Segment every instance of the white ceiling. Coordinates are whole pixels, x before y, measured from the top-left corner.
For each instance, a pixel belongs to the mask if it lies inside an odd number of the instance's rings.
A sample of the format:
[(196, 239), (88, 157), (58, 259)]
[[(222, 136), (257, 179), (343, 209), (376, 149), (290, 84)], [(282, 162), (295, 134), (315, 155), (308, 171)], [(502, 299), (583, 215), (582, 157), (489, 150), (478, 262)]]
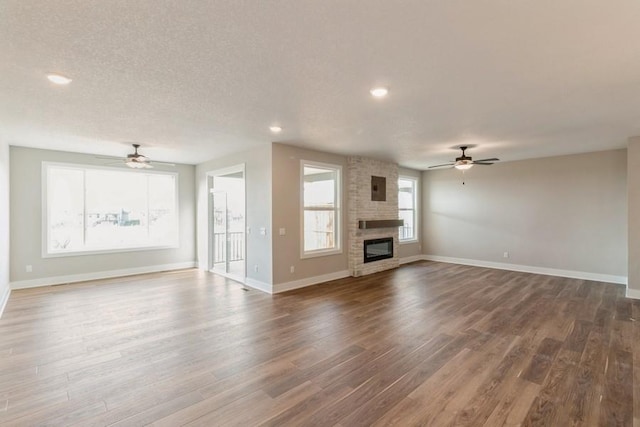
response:
[[(358, 154), (390, 160), (419, 169), (454, 158), (458, 153), (451, 147), (468, 144), (477, 146), (467, 154), (511, 160), (626, 147), (626, 138), (640, 133), (640, 2), (636, 0), (443, 0), (439, 1), (349, 0), (209, 0), (92, 0), (1, 0), (0, 11), (0, 136), (11, 144), (100, 154), (125, 155), (132, 140), (143, 145), (142, 152), (158, 160), (194, 163), (274, 141), (345, 154)], [(47, 72), (58, 72), (74, 79), (68, 87), (54, 86), (44, 78)], [(367, 91), (375, 85), (389, 86), (390, 94), (385, 100), (373, 100)], [(285, 128), (280, 135), (272, 135), (268, 128), (274, 122)]]

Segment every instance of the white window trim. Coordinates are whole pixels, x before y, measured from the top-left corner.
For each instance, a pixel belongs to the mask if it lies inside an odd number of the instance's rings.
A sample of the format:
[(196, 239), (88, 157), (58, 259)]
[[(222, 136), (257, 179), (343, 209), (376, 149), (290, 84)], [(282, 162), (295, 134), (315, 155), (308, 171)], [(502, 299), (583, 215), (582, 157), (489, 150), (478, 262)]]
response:
[(176, 249), (180, 247), (179, 192), (179, 174), (175, 172), (141, 170), (146, 174), (171, 175), (175, 176), (175, 201), (176, 223), (176, 238), (175, 242), (169, 245), (127, 246), (117, 248), (84, 250), (60, 253), (48, 253), (48, 234), (49, 230), (48, 223), (49, 212), (48, 197), (47, 168), (50, 166), (54, 166), (79, 169), (93, 169), (117, 171), (131, 173), (136, 173), (136, 171), (123, 170), (122, 168), (87, 164), (81, 164), (43, 161), (41, 168), (41, 211), (42, 219), (41, 226), (42, 230), (41, 235), (41, 252), (42, 258), (57, 258), (62, 257), (117, 253), (144, 251), (166, 249)]
[[(399, 245), (419, 243), (419, 221), (418, 223), (419, 213), (418, 197), (419, 187), (419, 180), (417, 177), (405, 175), (399, 175), (398, 179), (410, 180), (414, 182), (414, 189), (413, 200), (414, 210), (413, 208), (414, 216), (414, 221), (415, 229), (413, 238), (409, 239), (402, 240), (399, 238)], [(400, 208), (397, 210), (400, 211)]]
[[(300, 221), (300, 258), (304, 259), (341, 254), (343, 253), (342, 246), (342, 200), (343, 196), (342, 185), (342, 166), (340, 165), (319, 162), (301, 159), (299, 172), (300, 176), (299, 182), (300, 186), (300, 195), (299, 193), (300, 207), (299, 215)], [(325, 249), (310, 251), (304, 251), (304, 169), (305, 165), (332, 169), (337, 171), (337, 178), (335, 182), (336, 205), (335, 209), (336, 215), (335, 225), (336, 229), (336, 247), (332, 249)]]

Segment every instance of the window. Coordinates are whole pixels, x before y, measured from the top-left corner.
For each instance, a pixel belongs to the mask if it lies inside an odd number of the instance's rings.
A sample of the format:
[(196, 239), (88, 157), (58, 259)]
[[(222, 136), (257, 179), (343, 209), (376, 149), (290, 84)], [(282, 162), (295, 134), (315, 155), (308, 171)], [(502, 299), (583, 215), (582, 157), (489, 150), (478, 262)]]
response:
[(398, 196), (399, 218), (404, 220), (404, 225), (399, 228), (399, 240), (402, 242), (413, 241), (417, 241), (417, 220), (416, 209), (417, 201), (416, 197), (417, 189), (417, 179), (409, 177), (400, 177), (398, 181), (398, 187), (399, 191)]
[(178, 229), (177, 198), (177, 174), (128, 171), (105, 168), (43, 163), (44, 220), (44, 256), (50, 256), (159, 247), (177, 247)]
[(341, 197), (340, 190), (340, 184), (341, 166), (301, 161), (302, 191), (302, 256), (307, 257), (331, 254), (340, 252), (340, 201)]

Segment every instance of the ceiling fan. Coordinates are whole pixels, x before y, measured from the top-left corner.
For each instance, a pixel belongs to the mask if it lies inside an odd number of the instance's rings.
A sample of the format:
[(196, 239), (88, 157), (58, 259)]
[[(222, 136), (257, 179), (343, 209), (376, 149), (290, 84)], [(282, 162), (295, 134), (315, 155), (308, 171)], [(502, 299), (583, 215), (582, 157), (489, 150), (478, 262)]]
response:
[(470, 169), (474, 165), (491, 165), (496, 161), (500, 160), (497, 158), (490, 158), (473, 161), (471, 156), (466, 156), (465, 151), (470, 147), (466, 146), (461, 146), (462, 155), (456, 158), (453, 162), (445, 164), (436, 165), (428, 167), (429, 169), (433, 168), (448, 167), (453, 167), (459, 170), (466, 170)]
[[(140, 144), (132, 144), (134, 149), (134, 153), (128, 154), (125, 158), (113, 157), (98, 156), (98, 158), (105, 159), (117, 159), (120, 161), (114, 163), (124, 162), (125, 165), (131, 168), (138, 169), (153, 168), (152, 161), (147, 157), (137, 152), (140, 147)], [(175, 164), (173, 163), (154, 161), (153, 163), (166, 165), (169, 166), (175, 166)]]

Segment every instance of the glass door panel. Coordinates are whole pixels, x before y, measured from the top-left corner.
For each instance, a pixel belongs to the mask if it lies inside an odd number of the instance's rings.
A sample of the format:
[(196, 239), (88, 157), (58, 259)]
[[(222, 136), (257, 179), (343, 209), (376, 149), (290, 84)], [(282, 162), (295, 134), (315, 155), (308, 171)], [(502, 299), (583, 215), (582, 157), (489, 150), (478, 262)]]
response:
[(246, 209), (245, 202), (245, 189), (244, 166), (227, 169), (218, 173), (211, 173), (211, 185), (212, 204), (210, 228), (212, 235), (210, 239), (210, 264), (212, 271), (243, 282), (246, 275), (246, 251), (245, 247), (246, 241), (245, 231), (246, 227), (245, 214)]
[(212, 240), (212, 267), (213, 271), (223, 273), (228, 273), (228, 217), (227, 194), (225, 191), (212, 191), (213, 205), (212, 229), (213, 233)]

